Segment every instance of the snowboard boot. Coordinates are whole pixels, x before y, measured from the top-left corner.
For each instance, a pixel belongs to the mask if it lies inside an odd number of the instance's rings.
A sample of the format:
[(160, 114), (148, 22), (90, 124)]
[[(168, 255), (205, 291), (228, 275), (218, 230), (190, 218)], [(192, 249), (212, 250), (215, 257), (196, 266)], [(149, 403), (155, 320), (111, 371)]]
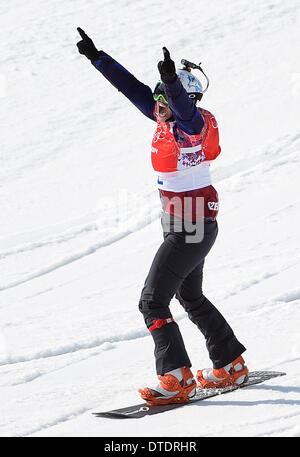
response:
[(247, 381), (249, 371), (242, 356), (240, 356), (232, 362), (222, 368), (216, 369), (208, 369), (198, 370), (197, 374), (197, 378), (198, 384), (200, 388), (222, 388), (233, 385), (240, 385)]
[(139, 392), (143, 400), (145, 400), (150, 405), (163, 405), (177, 403), (182, 403), (186, 402), (196, 394), (196, 382), (190, 369), (186, 367), (182, 367), (171, 371), (163, 375), (158, 376), (159, 384), (154, 388), (147, 388), (139, 389)]

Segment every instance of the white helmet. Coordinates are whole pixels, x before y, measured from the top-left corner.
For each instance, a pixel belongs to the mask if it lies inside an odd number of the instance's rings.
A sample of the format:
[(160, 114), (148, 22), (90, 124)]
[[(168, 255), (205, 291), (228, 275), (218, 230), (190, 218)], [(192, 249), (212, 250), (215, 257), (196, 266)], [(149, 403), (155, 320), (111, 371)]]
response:
[(193, 75), (190, 71), (182, 69), (181, 69), (177, 71), (177, 75), (181, 82), (184, 88), (188, 94), (195, 94), (199, 93), (203, 94), (203, 87), (199, 79)]

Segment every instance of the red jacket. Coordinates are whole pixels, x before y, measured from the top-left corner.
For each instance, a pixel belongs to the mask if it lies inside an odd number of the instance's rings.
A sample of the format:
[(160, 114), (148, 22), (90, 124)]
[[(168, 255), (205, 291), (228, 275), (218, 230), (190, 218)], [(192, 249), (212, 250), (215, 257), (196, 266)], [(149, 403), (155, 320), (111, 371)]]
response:
[(157, 181), (162, 202), (163, 210), (181, 218), (194, 221), (204, 217), (212, 220), (216, 218), (219, 208), (218, 195), (215, 189), (211, 184), (209, 165), (220, 153), (218, 126), (215, 118), (209, 111), (199, 108), (200, 112), (204, 121), (204, 125), (200, 133), (195, 135), (188, 134), (178, 127), (175, 122), (157, 123), (157, 128), (153, 138), (151, 154), (153, 168), (157, 173)]

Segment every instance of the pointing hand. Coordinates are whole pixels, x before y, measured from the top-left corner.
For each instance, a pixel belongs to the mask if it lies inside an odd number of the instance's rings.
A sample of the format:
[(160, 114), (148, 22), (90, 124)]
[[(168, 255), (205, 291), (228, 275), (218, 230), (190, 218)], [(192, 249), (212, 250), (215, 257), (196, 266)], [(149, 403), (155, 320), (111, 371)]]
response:
[(99, 55), (99, 52), (95, 46), (92, 40), (86, 33), (84, 33), (86, 32), (79, 27), (77, 29), (82, 39), (82, 40), (77, 43), (77, 45), (79, 53), (85, 55), (89, 60), (93, 61), (97, 59)]
[(170, 53), (166, 47), (163, 47), (164, 60), (160, 61), (158, 64), (158, 69), (160, 73), (161, 77), (161, 81), (165, 83), (170, 83), (176, 80), (176, 70), (174, 62), (170, 57)]

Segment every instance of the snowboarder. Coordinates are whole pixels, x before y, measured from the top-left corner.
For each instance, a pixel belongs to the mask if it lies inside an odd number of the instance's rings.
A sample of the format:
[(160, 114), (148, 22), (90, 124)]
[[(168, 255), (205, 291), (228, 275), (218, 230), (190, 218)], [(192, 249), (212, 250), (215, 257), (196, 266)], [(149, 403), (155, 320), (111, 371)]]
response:
[[(163, 48), (164, 59), (157, 64), (161, 79), (152, 92), (151, 88), (138, 80), (114, 59), (102, 50), (98, 51), (93, 42), (82, 29), (78, 28), (81, 39), (77, 44), (78, 49), (108, 81), (128, 98), (145, 116), (156, 122), (157, 127), (153, 138), (151, 154), (153, 166), (158, 175), (157, 181), (163, 209), (162, 220), (164, 240), (155, 256), (141, 294), (139, 309), (153, 338), (155, 346), (156, 369), (159, 381), (158, 385), (151, 388), (147, 387), (139, 390), (142, 398), (153, 405), (185, 402), (194, 395), (197, 383), (191, 370), (191, 364), (178, 325), (173, 319), (169, 306), (171, 300), (175, 295), (192, 321), (203, 334), (213, 367), (197, 371), (197, 380), (201, 388), (220, 387), (243, 383), (247, 378), (248, 370), (241, 355), (246, 349), (237, 339), (227, 321), (202, 292), (203, 269), (205, 258), (216, 240), (218, 229), (216, 218), (218, 211), (218, 195), (211, 182), (208, 164), (220, 154), (218, 126), (215, 117), (208, 111), (197, 107), (196, 103), (201, 100), (204, 91), (201, 82), (191, 72), (188, 66), (176, 72), (175, 65), (167, 48)], [(199, 226), (203, 233), (199, 240), (188, 241), (191, 230), (187, 222), (191, 224), (196, 232)]]

